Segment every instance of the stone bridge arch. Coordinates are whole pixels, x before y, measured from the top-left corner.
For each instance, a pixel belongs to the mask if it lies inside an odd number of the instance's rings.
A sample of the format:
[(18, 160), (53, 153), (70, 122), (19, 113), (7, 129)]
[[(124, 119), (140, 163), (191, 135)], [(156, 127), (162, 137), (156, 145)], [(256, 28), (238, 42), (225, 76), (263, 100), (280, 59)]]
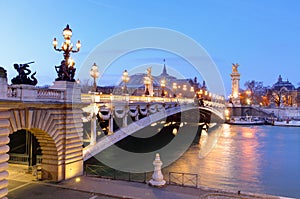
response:
[(83, 173), (82, 139), (82, 109), (74, 107), (70, 104), (58, 104), (44, 103), (40, 104), (16, 102), (5, 102), (5, 104), (0, 103), (0, 197), (7, 194), (7, 179), (8, 173), (7, 171), (9, 155), (7, 154), (9, 151), (8, 143), (14, 140), (9, 140), (9, 135), (17, 131), (18, 130), (25, 129), (31, 132), (37, 139), (41, 147), (42, 153), (42, 178), (54, 181), (60, 181), (80, 175)]

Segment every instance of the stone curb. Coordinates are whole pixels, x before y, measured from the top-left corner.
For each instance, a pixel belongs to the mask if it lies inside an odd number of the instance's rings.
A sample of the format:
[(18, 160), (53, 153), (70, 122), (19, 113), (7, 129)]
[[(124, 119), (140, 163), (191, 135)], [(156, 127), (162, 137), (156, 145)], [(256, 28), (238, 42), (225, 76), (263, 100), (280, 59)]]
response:
[(277, 196), (266, 194), (254, 193), (250, 192), (246, 192), (238, 190), (239, 191), (233, 190), (229, 190), (221, 189), (211, 188), (203, 186), (196, 187), (205, 191), (210, 191), (215, 193), (204, 194), (207, 195), (225, 195), (229, 194), (228, 195), (240, 197), (245, 196), (256, 198), (260, 198), (277, 199), (292, 199), (294, 198), (288, 197)]

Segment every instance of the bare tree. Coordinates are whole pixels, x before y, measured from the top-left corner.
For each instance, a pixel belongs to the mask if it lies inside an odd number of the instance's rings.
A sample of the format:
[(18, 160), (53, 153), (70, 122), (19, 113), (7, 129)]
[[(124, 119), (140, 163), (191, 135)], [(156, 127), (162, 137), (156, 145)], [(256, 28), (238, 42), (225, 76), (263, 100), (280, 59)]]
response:
[(81, 90), (82, 93), (89, 93), (87, 92), (92, 91), (92, 86), (93, 88), (92, 83), (89, 79), (85, 79), (80, 82)]
[(259, 104), (262, 100), (262, 96), (264, 96), (267, 92), (267, 88), (263, 86), (263, 82), (260, 82), (252, 80), (250, 81), (246, 81), (244, 85), (246, 88), (246, 90), (250, 91), (250, 96), (252, 103), (257, 104)]
[(279, 106), (284, 103), (283, 99), (285, 98), (288, 93), (288, 91), (286, 87), (283, 87), (278, 90), (268, 90), (268, 95), (272, 101), (276, 104), (277, 107), (281, 107)]

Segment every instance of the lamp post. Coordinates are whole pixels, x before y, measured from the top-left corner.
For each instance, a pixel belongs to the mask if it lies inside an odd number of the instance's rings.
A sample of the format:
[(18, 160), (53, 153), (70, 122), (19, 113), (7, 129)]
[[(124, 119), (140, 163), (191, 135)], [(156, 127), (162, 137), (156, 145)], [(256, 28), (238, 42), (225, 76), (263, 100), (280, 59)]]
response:
[(187, 85), (184, 84), (182, 89), (185, 97), (186, 97)]
[(124, 94), (128, 94), (127, 85), (128, 81), (129, 83), (130, 77), (128, 75), (127, 69), (126, 71), (125, 69), (122, 76), (122, 80), (124, 83)]
[(173, 97), (176, 97), (176, 95), (177, 83), (175, 81), (172, 85), (173, 91)]
[(193, 85), (192, 87), (191, 85), (190, 92), (193, 98), (194, 95), (194, 91), (195, 92)]
[(96, 63), (94, 63), (90, 71), (90, 75), (93, 79), (94, 80), (93, 85), (93, 90), (91, 91), (96, 92), (97, 92), (97, 89), (96, 80), (99, 76), (100, 74), (98, 70), (98, 65), (97, 67)]
[(165, 91), (164, 91), (166, 84), (166, 80), (164, 79), (162, 79), (160, 83), (161, 85), (162, 90), (161, 97), (164, 97), (165, 95)]
[(72, 31), (69, 27), (69, 25), (67, 25), (65, 29), (64, 27), (63, 34), (64, 40), (65, 40), (62, 45), (61, 48), (57, 48), (57, 45), (58, 43), (55, 37), (53, 40), (53, 46), (55, 50), (60, 52), (63, 51), (64, 60), (62, 61), (60, 66), (59, 66), (55, 68), (59, 68), (58, 72), (57, 70), (58, 76), (57, 80), (76, 81), (74, 80), (75, 70), (76, 70), (74, 67), (75, 63), (73, 59), (70, 57), (70, 53), (76, 53), (80, 51), (81, 45), (80, 41), (78, 40), (76, 44), (76, 50), (73, 50), (73, 45), (71, 42)]
[(149, 88), (148, 88), (150, 84), (150, 79), (147, 75), (146, 77), (144, 77), (145, 91), (145, 96), (149, 96), (150, 92), (149, 94)]

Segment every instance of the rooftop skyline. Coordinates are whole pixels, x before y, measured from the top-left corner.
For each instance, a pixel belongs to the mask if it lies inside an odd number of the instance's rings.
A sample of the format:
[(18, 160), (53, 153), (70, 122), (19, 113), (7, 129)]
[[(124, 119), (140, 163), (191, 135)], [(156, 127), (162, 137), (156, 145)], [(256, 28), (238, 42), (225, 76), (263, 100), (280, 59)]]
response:
[[(30, 66), (32, 72), (37, 71), (38, 85), (51, 84), (57, 76), (54, 66), (59, 64), (62, 59), (62, 54), (53, 50), (52, 41), (55, 36), (60, 44), (63, 40), (61, 33), (67, 23), (73, 31), (72, 41), (74, 45), (78, 39), (82, 42), (82, 47), (80, 52), (72, 56), (76, 63), (77, 72), (76, 79), (80, 69), (88, 56), (99, 44), (116, 34), (136, 28), (153, 27), (165, 28), (179, 32), (189, 37), (204, 48), (218, 67), (225, 85), (226, 93), (230, 93), (231, 85), (230, 75), (232, 63), (240, 63), (239, 71), (242, 75), (240, 84), (243, 89), (245, 81), (251, 80), (262, 81), (266, 85), (273, 86), (280, 74), (284, 80), (288, 80), (297, 87), (299, 82), (300, 29), (298, 8), (300, 3), (296, 0), (284, 1), (277, 0), (273, 1), (246, 1), (230, 0), (225, 2), (212, 0), (194, 1), (162, 1), (123, 1), (119, 0), (111, 1), (101, 0), (103, 1), (90, 0), (76, 2), (72, 1), (48, 1), (42, 2), (35, 0), (30, 0), (25, 2), (13, 1), (0, 1), (1, 16), (0, 23), (2, 28), (0, 34), (1, 48), (0, 65), (7, 70), (9, 81), (17, 74), (13, 67), (14, 63), (36, 62)], [(195, 74), (192, 67), (186, 68), (189, 63), (168, 52), (138, 52), (118, 60), (111, 64), (109, 76), (101, 77), (98, 82), (99, 84), (110, 83), (112, 78), (119, 79), (124, 68), (135, 69), (139, 66), (144, 65), (160, 66), (157, 73), (161, 72), (163, 64), (163, 59), (167, 59), (165, 64), (187, 78), (193, 78)]]

